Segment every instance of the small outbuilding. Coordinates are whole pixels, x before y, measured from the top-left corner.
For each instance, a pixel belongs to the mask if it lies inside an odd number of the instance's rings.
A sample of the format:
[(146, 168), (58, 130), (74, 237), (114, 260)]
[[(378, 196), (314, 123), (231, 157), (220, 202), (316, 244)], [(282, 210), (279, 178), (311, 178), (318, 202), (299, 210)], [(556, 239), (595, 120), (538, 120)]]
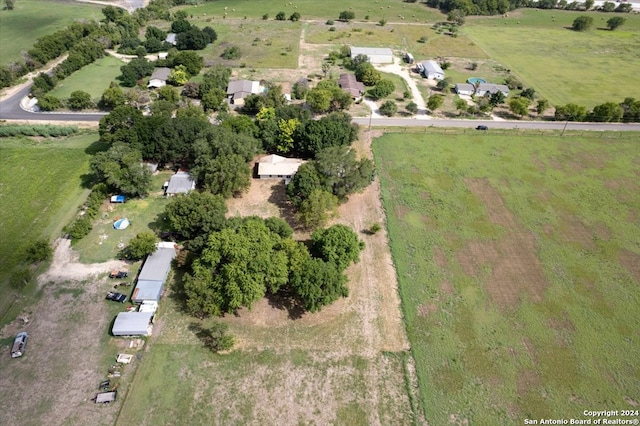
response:
[(474, 94), (475, 92), (475, 87), (473, 84), (465, 83), (459, 83), (455, 85), (455, 90), (458, 95), (465, 95), (470, 96)]
[(161, 67), (155, 69), (151, 76), (148, 84), (148, 88), (159, 88), (165, 86), (171, 72), (171, 69), (166, 67)]
[(171, 177), (165, 190), (165, 194), (170, 196), (178, 194), (185, 194), (195, 189), (196, 183), (192, 176), (187, 172), (179, 171)]
[(111, 392), (104, 392), (98, 393), (94, 399), (95, 403), (109, 403), (115, 401), (117, 396), (117, 391), (113, 391)]
[(164, 41), (174, 46), (177, 44), (177, 34), (175, 33), (168, 33)]
[(437, 62), (433, 60), (427, 60), (418, 64), (417, 69), (424, 77), (428, 79), (439, 80), (443, 80), (445, 77), (445, 73)]
[(151, 336), (153, 326), (152, 322), (154, 314), (150, 312), (120, 312), (116, 318), (112, 330), (112, 334), (115, 336)]
[(135, 289), (131, 298), (133, 302), (138, 303), (148, 301), (158, 302), (162, 295), (166, 281), (171, 269), (171, 264), (176, 255), (176, 251), (173, 243), (169, 242), (159, 242), (156, 251), (147, 257), (138, 277)]
[(393, 63), (393, 51), (389, 48), (382, 48), (360, 47), (350, 47), (350, 56), (352, 60), (359, 55), (364, 55), (368, 57), (370, 63), (374, 64), (378, 64)]
[(261, 158), (258, 162), (258, 167), (257, 174), (260, 179), (284, 179), (287, 184), (295, 174), (300, 166), (306, 162), (300, 159), (283, 157), (273, 154)]
[(230, 104), (238, 105), (242, 105), (244, 103), (243, 99), (248, 96), (252, 94), (257, 94), (262, 93), (263, 89), (260, 85), (259, 81), (243, 80), (236, 80), (234, 81), (230, 81), (227, 88), (227, 97)]
[(340, 75), (338, 82), (338, 84), (343, 90), (351, 95), (352, 99), (358, 99), (363, 95), (365, 91), (365, 85), (361, 82), (357, 81), (356, 77), (352, 74), (345, 73)]
[(409, 64), (413, 64), (414, 62), (414, 57), (411, 53), (407, 52), (404, 56), (404, 61)]

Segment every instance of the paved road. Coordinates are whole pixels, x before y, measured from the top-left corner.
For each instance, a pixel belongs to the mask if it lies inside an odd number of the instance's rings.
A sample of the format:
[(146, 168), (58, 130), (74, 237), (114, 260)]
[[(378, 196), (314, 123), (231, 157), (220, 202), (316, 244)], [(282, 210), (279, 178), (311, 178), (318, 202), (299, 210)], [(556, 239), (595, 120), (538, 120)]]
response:
[(0, 103), (0, 119), (30, 120), (33, 121), (58, 121), (81, 122), (97, 122), (107, 113), (78, 113), (64, 112), (58, 113), (54, 112), (48, 113), (36, 113), (23, 110), (20, 106), (20, 101), (30, 93), (30, 86), (27, 86), (6, 100)]

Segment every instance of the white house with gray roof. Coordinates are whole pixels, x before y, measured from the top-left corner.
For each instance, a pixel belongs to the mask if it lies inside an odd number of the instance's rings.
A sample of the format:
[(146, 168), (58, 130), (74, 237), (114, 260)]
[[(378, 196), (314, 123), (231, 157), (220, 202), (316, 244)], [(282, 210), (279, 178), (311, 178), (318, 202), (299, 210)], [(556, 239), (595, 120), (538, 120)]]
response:
[(359, 47), (350, 47), (350, 56), (352, 60), (359, 55), (364, 55), (368, 57), (370, 63), (374, 64), (378, 64), (393, 63), (393, 51), (389, 48), (381, 48)]
[(300, 159), (282, 157), (274, 154), (263, 157), (258, 161), (258, 167), (257, 174), (260, 179), (285, 179), (285, 183), (288, 183), (295, 174), (300, 166), (306, 162)]
[(426, 78), (436, 80), (443, 80), (445, 77), (445, 73), (437, 62), (433, 60), (427, 60), (418, 64), (417, 67), (418, 71)]
[(234, 81), (230, 81), (227, 88), (227, 97), (230, 103), (236, 105), (240, 105), (244, 103), (243, 99), (248, 96), (252, 94), (257, 94), (262, 93), (263, 89), (260, 85), (259, 81), (243, 80), (236, 80)]
[(179, 171), (175, 174), (174, 174), (166, 184), (165, 195), (172, 196), (178, 194), (185, 194), (195, 189), (196, 183), (194, 178), (187, 172)]
[(159, 88), (165, 86), (171, 72), (171, 69), (166, 67), (162, 67), (158, 68), (155, 68), (151, 76), (148, 84), (148, 88)]

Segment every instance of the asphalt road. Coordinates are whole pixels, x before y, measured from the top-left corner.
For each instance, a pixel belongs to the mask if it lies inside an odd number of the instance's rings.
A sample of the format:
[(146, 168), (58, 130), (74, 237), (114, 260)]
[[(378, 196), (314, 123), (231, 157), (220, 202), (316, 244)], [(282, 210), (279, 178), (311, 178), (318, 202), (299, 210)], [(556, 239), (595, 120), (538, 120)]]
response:
[[(640, 131), (640, 123), (584, 123), (545, 121), (507, 121), (477, 120), (410, 118), (381, 118), (357, 117), (352, 121), (363, 126), (384, 127), (438, 127), (461, 128), (474, 128), (479, 125), (485, 125), (490, 129), (518, 129), (551, 130), (605, 131)], [(20, 100), (29, 94), (30, 87), (25, 87), (13, 96), (0, 103), (0, 119), (9, 119), (39, 121), (82, 122), (97, 122), (107, 113), (84, 113), (62, 112), (35, 113), (23, 110), (20, 106)]]

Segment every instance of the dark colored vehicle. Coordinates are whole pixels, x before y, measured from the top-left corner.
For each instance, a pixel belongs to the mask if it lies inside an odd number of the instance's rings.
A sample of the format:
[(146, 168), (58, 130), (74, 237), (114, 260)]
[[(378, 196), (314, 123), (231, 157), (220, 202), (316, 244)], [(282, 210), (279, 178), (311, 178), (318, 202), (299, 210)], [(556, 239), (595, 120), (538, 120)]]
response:
[(99, 385), (99, 390), (102, 391), (106, 391), (110, 390), (111, 383), (110, 380), (103, 380)]
[(488, 130), (488, 126), (484, 125), (480, 125), (476, 127), (476, 130), (481, 130), (485, 131)]
[(124, 294), (119, 293), (115, 292), (109, 292), (106, 297), (106, 300), (109, 300), (117, 302), (123, 303), (127, 300), (127, 296)]
[(127, 271), (113, 270), (115, 271), (111, 271), (110, 276), (110, 278), (114, 278), (118, 279), (127, 278), (129, 274), (128, 273)]

